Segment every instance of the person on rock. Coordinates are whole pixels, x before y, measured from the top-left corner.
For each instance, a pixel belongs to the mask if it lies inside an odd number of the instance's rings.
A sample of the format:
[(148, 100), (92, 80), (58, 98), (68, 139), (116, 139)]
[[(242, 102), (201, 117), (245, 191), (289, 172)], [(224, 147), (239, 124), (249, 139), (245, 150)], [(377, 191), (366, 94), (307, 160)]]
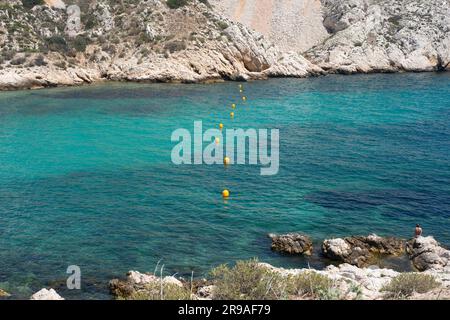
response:
[(421, 226), (418, 224), (417, 223), (415, 230), (415, 238), (417, 238), (421, 236), (422, 236), (422, 231), (423, 233)]

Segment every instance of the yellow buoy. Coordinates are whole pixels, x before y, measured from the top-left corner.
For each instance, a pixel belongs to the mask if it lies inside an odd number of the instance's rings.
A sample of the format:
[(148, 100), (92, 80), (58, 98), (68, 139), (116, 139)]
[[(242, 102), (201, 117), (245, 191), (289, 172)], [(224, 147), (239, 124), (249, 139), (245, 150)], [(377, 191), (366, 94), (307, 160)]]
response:
[(231, 112), (230, 115), (233, 119), (234, 116), (234, 112)]
[(231, 161), (229, 157), (225, 157), (224, 160), (224, 165), (229, 165)]
[(217, 145), (220, 144), (220, 138), (216, 138), (215, 141), (215, 142)]
[(232, 106), (233, 110), (234, 109), (236, 108), (236, 104), (233, 103)]
[(222, 191), (222, 195), (224, 198), (228, 198), (230, 195), (230, 194), (229, 190), (226, 190), (226, 189)]
[(224, 127), (224, 126), (221, 122), (219, 125), (220, 130), (221, 129), (225, 128)]
[(248, 99), (244, 96), (243, 98), (242, 96), (242, 100), (245, 101)]

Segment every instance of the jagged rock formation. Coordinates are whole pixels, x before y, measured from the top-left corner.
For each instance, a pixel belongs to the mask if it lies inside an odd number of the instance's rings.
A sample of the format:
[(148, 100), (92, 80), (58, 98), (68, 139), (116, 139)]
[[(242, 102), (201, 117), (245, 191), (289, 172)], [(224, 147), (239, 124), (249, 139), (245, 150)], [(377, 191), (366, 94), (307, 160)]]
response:
[[(269, 77), (300, 77), (328, 73), (419, 71), (441, 71), (450, 69), (450, 0), (322, 0), (320, 4), (317, 0), (273, 1), (239, 1), (242, 14), (237, 19), (249, 24), (256, 23), (255, 28), (266, 34), (269, 39), (245, 26), (226, 17), (222, 12), (228, 12), (238, 5), (235, 0), (227, 0), (211, 7), (199, 0), (189, 0), (185, 6), (170, 9), (165, 0), (119, 1), (105, 0), (87, 1), (83, 0), (47, 1), (45, 5), (23, 6), (20, 0), (0, 1), (0, 89), (36, 88), (63, 85), (72, 85), (109, 80), (180, 82), (262, 79)], [(281, 16), (280, 12), (292, 14)], [(252, 3), (256, 9), (250, 10)]]
[(321, 71), (302, 57), (295, 55), (286, 55), (260, 35), (241, 25), (231, 21), (197, 0), (192, 0), (188, 5), (175, 9), (169, 8), (163, 0), (135, 1), (125, 0), (121, 2), (99, 0), (83, 6), (84, 10), (75, 5), (68, 6), (67, 10), (55, 9), (45, 5), (27, 9), (18, 4), (3, 6), (0, 12), (0, 39), (3, 50), (0, 62), (0, 89), (29, 88), (76, 84), (104, 80), (155, 81), (169, 81), (192, 82), (228, 79), (257, 79), (280, 75), (300, 77)]
[(313, 245), (312, 241), (308, 236), (296, 233), (292, 233), (283, 235), (270, 234), (268, 235), (272, 242), (271, 248), (275, 251), (284, 253), (293, 254), (300, 254), (311, 255), (312, 253)]
[(329, 36), (324, 26), (321, 10), (321, 4), (320, 0), (211, 0), (210, 2), (219, 10), (225, 13), (230, 19), (240, 22), (254, 30), (266, 36), (272, 41), (282, 50), (287, 52), (291, 51), (302, 52), (322, 42)]
[(30, 300), (65, 300), (53, 289), (48, 289), (44, 288), (42, 289), (31, 296)]
[(420, 237), (413, 239), (407, 243), (407, 251), (414, 265), (419, 271), (432, 270), (441, 270), (445, 269), (450, 271), (450, 251), (443, 248), (433, 237), (429, 236), (430, 237)]
[(366, 237), (358, 236), (347, 237), (345, 238), (328, 239), (323, 242), (322, 249), (323, 254), (330, 259), (358, 266), (360, 267), (369, 265), (373, 262), (377, 255), (400, 255), (405, 252), (405, 241), (393, 237), (385, 238), (374, 235), (370, 235)]
[(328, 72), (349, 73), (355, 73), (409, 71), (437, 71), (448, 70), (450, 61), (450, 2), (446, 0), (431, 0), (427, 1), (411, 0), (322, 0), (324, 8), (324, 25), (333, 35), (323, 43), (309, 50), (305, 55), (308, 59)]

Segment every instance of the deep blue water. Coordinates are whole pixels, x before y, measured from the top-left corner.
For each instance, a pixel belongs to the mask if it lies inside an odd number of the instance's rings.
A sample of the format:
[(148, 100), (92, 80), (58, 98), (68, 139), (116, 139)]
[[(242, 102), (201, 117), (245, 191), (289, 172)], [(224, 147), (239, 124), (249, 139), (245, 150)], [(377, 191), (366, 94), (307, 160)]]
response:
[[(57, 288), (68, 298), (109, 298), (106, 288), (108, 280), (125, 274), (128, 270), (153, 271), (159, 259), (168, 273), (203, 275), (213, 266), (253, 257), (281, 266), (305, 266), (309, 260), (282, 256), (271, 252), (267, 233), (299, 231), (309, 234), (319, 243), (324, 237), (374, 233), (410, 238), (416, 223), (422, 224), (426, 234), (432, 234), (443, 244), (450, 246), (450, 74), (427, 74), (333, 76), (305, 79), (280, 79), (244, 84), (247, 104), (239, 103), (234, 121), (229, 118), (230, 104), (240, 99), (237, 83), (198, 85), (138, 84), (111, 84), (86, 87), (0, 93), (0, 286), (19, 298), (27, 298), (34, 291), (47, 285)], [(194, 120), (203, 120), (203, 128), (216, 128), (221, 121), (228, 128), (280, 128), (280, 170), (277, 176), (260, 176), (260, 166), (174, 166), (170, 158), (172, 147), (171, 132), (179, 127), (193, 130)], [(72, 292), (63, 289), (66, 267), (73, 264), (81, 266), (83, 290)], [(229, 188), (232, 194), (228, 202), (222, 199), (221, 190)], [(326, 262), (313, 257), (309, 262), (318, 268)]]

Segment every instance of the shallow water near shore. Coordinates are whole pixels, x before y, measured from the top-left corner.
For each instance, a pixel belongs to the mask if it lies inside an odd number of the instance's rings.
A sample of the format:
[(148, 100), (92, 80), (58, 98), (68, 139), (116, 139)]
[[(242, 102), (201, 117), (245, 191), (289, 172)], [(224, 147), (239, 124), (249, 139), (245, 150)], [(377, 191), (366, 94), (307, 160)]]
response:
[[(197, 85), (112, 83), (86, 87), (0, 93), (0, 286), (19, 298), (28, 298), (31, 293), (45, 286), (53, 286), (68, 298), (109, 299), (107, 281), (115, 277), (122, 277), (128, 270), (153, 271), (159, 260), (168, 274), (204, 276), (211, 267), (253, 257), (282, 267), (322, 267), (329, 262), (319, 258), (288, 257), (271, 252), (267, 233), (301, 231), (311, 236), (318, 246), (324, 238), (372, 233), (410, 238), (416, 223), (422, 224), (425, 234), (432, 234), (444, 245), (450, 245), (450, 76), (446, 73), (407, 74), (332, 76), (304, 79), (277, 79), (244, 84), (247, 104), (239, 103), (234, 121), (230, 119), (231, 103), (239, 100), (238, 83), (228, 83)], [(280, 170), (277, 176), (260, 176), (260, 166), (239, 166), (173, 165), (170, 158), (173, 144), (170, 140), (172, 131), (179, 128), (192, 129), (195, 120), (203, 120), (203, 128), (216, 128), (221, 121), (228, 128), (280, 128)], [(81, 266), (83, 288), (79, 291), (63, 290), (68, 265)], [(220, 193), (225, 187), (231, 190), (231, 198), (224, 202)]]

